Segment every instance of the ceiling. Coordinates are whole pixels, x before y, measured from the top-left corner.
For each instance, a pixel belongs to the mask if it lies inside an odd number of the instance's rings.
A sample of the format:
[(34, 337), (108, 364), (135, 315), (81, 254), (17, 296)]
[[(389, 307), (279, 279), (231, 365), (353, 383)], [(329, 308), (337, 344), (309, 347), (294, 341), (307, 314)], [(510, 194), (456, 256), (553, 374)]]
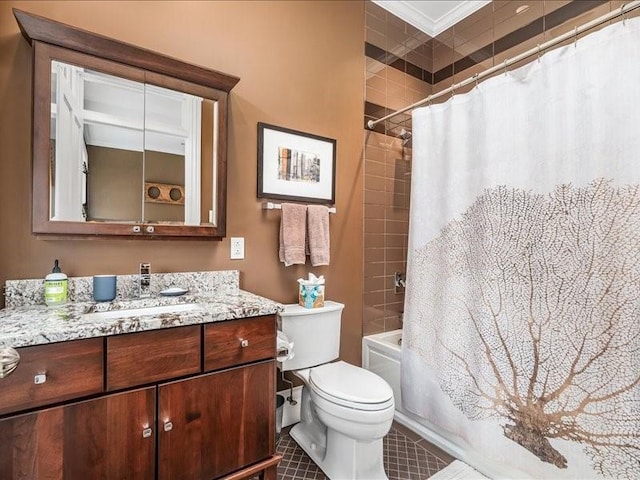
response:
[(437, 35), (490, 2), (490, 0), (377, 0), (372, 1), (396, 16), (432, 37)]

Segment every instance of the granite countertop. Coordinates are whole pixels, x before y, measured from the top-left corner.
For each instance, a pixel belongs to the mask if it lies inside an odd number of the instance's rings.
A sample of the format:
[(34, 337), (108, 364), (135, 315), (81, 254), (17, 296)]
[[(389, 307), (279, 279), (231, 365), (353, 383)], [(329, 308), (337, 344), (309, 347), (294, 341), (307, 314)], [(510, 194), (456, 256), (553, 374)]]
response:
[[(118, 298), (111, 302), (97, 303), (93, 301), (74, 301), (58, 306), (48, 306), (41, 304), (26, 304), (0, 310), (0, 347), (19, 347), (151, 330), (229, 320), (277, 313), (283, 309), (283, 305), (263, 297), (239, 289), (232, 283), (229, 288), (200, 291), (175, 297), (166, 297), (154, 294), (149, 298)], [(141, 315), (131, 310), (169, 305), (168, 312)], [(97, 318), (88, 314), (107, 311), (114, 313), (107, 318)], [(169, 311), (174, 304), (179, 309), (189, 304), (189, 309), (175, 312)], [(114, 312), (123, 312), (122, 316)]]
[[(240, 290), (235, 294), (227, 294), (220, 296), (185, 295), (180, 297), (163, 297), (98, 304), (91, 302), (77, 302), (56, 306), (35, 305), (0, 310), (0, 346), (20, 347), (80, 339), (213, 322), (263, 315), (273, 314), (282, 309), (282, 305), (265, 298), (245, 291)], [(132, 316), (132, 309), (168, 305), (195, 304), (194, 310), (146, 315)], [(124, 316), (106, 319), (83, 319), (84, 314), (100, 311), (117, 311), (128, 310)]]

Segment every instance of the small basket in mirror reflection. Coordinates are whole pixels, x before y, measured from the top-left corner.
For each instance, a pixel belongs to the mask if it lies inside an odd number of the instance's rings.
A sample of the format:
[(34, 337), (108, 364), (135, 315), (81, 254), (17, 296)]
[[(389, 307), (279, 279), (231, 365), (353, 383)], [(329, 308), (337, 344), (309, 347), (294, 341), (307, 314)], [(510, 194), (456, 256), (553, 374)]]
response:
[(178, 185), (160, 183), (150, 182), (145, 182), (145, 202), (154, 203), (160, 203), (180, 205), (184, 205), (185, 201), (184, 186)]

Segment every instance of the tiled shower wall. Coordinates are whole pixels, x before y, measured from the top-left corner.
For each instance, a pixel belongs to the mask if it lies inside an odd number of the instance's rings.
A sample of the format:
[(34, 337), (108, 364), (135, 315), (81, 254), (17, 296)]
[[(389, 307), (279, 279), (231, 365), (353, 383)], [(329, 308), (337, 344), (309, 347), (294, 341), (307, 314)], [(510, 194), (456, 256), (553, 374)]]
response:
[[(532, 48), (613, 10), (617, 10), (628, 1), (586, 0), (529, 0), (525, 1), (493, 1), (433, 39), (370, 1), (366, 1), (365, 40), (366, 70), (365, 121), (378, 118), (418, 101)], [(364, 129), (365, 156), (364, 181), (364, 304), (363, 335), (392, 330), (400, 327), (405, 294), (394, 289), (395, 272), (406, 273), (406, 267), (411, 169), (411, 140), (403, 141), (403, 130), (411, 133), (411, 121), (409, 112), (376, 126), (374, 130)], [(640, 15), (639, 8), (626, 17)], [(448, 101), (449, 95), (435, 101)]]
[[(395, 273), (406, 274), (411, 162), (411, 141), (402, 139), (403, 127), (407, 132), (411, 130), (410, 115), (403, 115), (386, 124), (380, 124), (373, 132), (365, 128), (364, 209), (364, 280), (363, 331), (364, 335), (400, 328), (404, 299), (403, 289), (395, 290)], [(431, 38), (373, 3), (366, 2), (366, 73), (365, 122), (371, 118), (377, 118), (428, 96), (432, 90), (431, 83), (423, 78), (433, 63)]]

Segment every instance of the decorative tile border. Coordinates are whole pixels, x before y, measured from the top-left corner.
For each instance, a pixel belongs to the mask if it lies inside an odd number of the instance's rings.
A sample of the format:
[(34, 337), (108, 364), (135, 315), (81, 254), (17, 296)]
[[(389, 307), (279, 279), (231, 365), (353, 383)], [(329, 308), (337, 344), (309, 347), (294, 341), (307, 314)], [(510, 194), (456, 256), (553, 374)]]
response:
[(431, 72), (407, 61), (377, 46), (365, 41), (365, 56), (371, 58), (429, 84), (434, 85), (454, 75), (454, 72), (461, 72), (471, 67), (505, 51), (561, 24), (600, 6), (608, 2), (610, 0), (582, 0), (571, 2), (527, 24), (458, 60), (436, 71)]

